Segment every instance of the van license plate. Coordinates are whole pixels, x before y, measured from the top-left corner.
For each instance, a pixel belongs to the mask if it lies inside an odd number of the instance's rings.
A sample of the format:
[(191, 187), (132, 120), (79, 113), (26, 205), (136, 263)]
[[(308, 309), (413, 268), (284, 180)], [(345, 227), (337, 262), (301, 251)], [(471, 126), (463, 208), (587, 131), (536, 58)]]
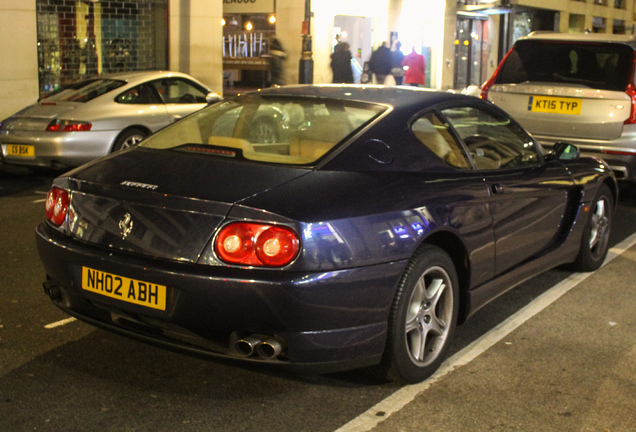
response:
[(576, 115), (581, 115), (582, 99), (576, 98), (548, 97), (540, 96), (530, 96), (528, 103), (528, 111), (550, 113)]

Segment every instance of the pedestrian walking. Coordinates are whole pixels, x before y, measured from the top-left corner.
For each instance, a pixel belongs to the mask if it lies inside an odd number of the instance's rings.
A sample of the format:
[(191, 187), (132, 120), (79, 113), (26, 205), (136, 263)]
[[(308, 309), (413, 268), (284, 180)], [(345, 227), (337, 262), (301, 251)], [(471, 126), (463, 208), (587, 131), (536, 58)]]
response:
[(332, 83), (354, 83), (353, 71), (351, 63), (352, 57), (349, 44), (346, 42), (340, 42), (335, 46), (334, 51), (331, 55)]
[(402, 85), (405, 72), (402, 64), (405, 57), (401, 50), (402, 45), (398, 39), (393, 44), (391, 50), (391, 73), (395, 79), (396, 85)]
[(375, 75), (377, 84), (384, 84), (385, 79), (391, 72), (391, 52), (385, 41), (372, 53), (369, 63), (369, 67), (372, 73)]

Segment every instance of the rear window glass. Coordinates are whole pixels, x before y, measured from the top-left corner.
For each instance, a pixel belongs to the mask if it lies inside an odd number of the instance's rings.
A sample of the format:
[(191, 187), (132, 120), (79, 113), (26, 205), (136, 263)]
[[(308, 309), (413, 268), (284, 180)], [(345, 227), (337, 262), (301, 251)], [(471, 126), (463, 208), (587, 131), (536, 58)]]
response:
[(596, 43), (580, 43), (527, 40), (528, 41), (518, 41), (499, 72), (496, 82), (500, 84), (531, 82), (558, 83), (589, 87), (596, 89), (621, 91), (625, 90), (629, 80), (633, 51), (631, 47), (620, 44)]
[(302, 165), (315, 162), (345, 139), (367, 124), (387, 109), (384, 105), (329, 99), (249, 95), (213, 105), (182, 120), (143, 141), (139, 146), (157, 149), (169, 149), (232, 157), (241, 157), (250, 160), (281, 164)]
[(125, 81), (105, 79), (93, 79), (76, 83), (66, 87), (52, 94), (46, 98), (47, 102), (59, 101), (68, 102), (87, 102), (95, 98), (111, 91), (125, 85)]

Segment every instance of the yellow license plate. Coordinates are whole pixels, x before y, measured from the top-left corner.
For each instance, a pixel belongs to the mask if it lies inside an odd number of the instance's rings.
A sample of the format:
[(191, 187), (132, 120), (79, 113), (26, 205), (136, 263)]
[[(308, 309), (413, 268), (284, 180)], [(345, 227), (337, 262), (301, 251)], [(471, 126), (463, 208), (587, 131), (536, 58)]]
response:
[(35, 157), (35, 150), (34, 146), (30, 145), (26, 145), (8, 144), (7, 147), (7, 156), (24, 157)]
[(574, 98), (551, 97), (537, 96), (529, 96), (528, 109), (529, 111), (538, 112), (563, 114), (576, 115), (581, 115), (582, 99)]
[(167, 290), (166, 286), (124, 277), (104, 272), (86, 267), (82, 267), (82, 289), (88, 291), (134, 304), (161, 310), (165, 310), (166, 306), (166, 296)]

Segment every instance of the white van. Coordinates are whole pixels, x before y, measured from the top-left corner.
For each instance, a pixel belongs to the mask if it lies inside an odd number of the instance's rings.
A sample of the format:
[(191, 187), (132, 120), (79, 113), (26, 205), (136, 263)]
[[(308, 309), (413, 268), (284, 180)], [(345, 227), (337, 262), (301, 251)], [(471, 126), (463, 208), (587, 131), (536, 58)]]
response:
[(577, 145), (583, 154), (600, 157), (607, 161), (614, 170), (618, 179), (636, 182), (636, 103), (635, 62), (636, 38), (632, 35), (582, 34), (536, 32), (518, 40), (502, 61), (492, 77), (482, 86), (481, 97), (491, 101), (508, 112), (531, 133), (537, 141), (548, 148), (557, 142), (564, 141)]

